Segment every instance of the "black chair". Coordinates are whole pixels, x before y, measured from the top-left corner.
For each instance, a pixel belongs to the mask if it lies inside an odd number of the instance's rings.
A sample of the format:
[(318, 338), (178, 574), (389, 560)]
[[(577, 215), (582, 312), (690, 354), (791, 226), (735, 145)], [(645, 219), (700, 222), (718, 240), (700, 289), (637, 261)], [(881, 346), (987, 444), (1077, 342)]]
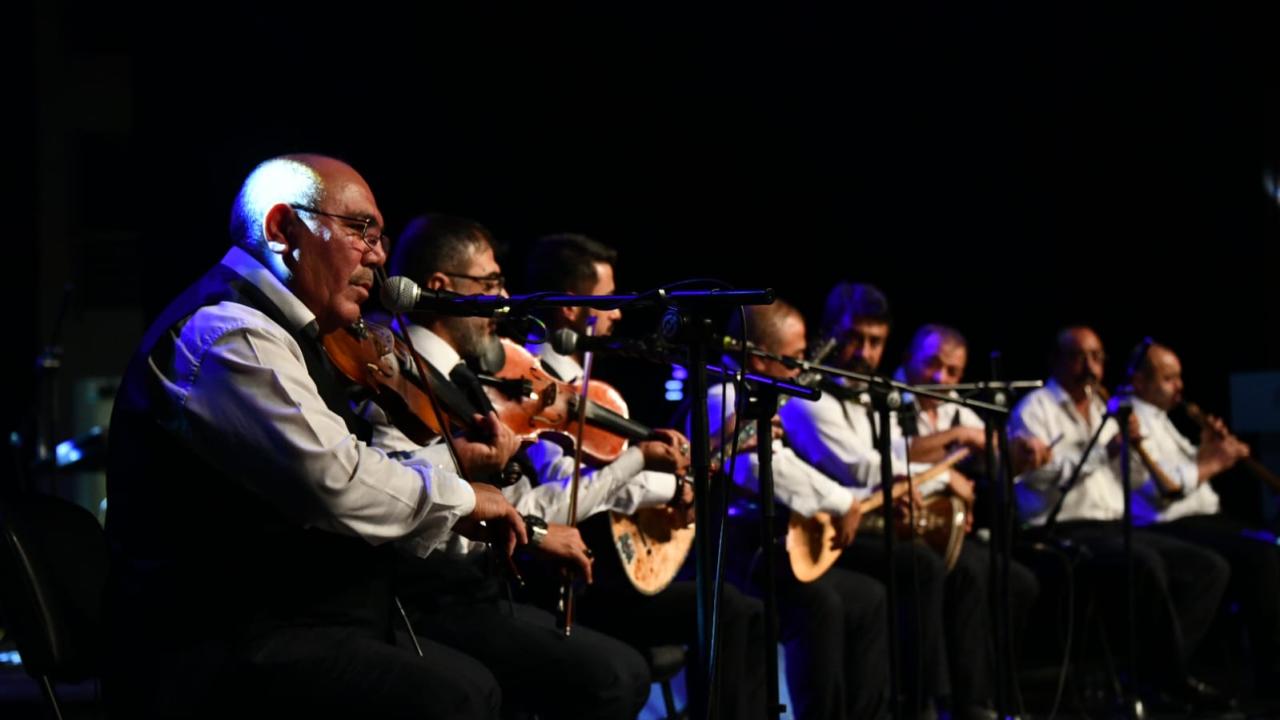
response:
[(677, 708), (671, 682), (674, 677), (682, 670), (686, 663), (686, 652), (684, 646), (674, 645), (649, 647), (644, 653), (645, 658), (650, 668), (652, 680), (660, 684), (668, 720), (676, 720), (684, 715)]
[(37, 495), (21, 495), (0, 499), (0, 604), (26, 671), (39, 682), (54, 717), (61, 720), (62, 713), (53, 682), (79, 682), (99, 676), (103, 642), (102, 601), (107, 576), (108, 550), (105, 536), (95, 517), (85, 509), (59, 498)]

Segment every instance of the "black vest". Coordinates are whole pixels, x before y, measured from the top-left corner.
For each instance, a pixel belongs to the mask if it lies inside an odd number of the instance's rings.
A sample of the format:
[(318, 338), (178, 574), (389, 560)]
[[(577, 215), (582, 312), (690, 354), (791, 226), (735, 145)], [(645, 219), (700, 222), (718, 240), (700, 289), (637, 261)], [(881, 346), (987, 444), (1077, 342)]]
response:
[[(375, 547), (358, 538), (303, 528), (300, 522), (248, 489), (272, 478), (256, 478), (250, 484), (229, 476), (196, 453), (187, 440), (190, 432), (179, 409), (163, 391), (156, 374), (172, 375), (175, 338), (185, 320), (200, 308), (227, 301), (254, 307), (287, 330), (284, 314), (259, 290), (228, 267), (218, 265), (172, 303), (149, 329), (121, 384), (111, 419), (108, 473), (109, 510), (107, 528), (113, 563), (108, 602), (116, 648), (127, 654), (193, 651), (214, 666), (228, 655), (242, 654), (255, 640), (282, 626), (339, 626), (355, 628), (381, 638), (390, 637), (392, 547)], [(303, 351), (308, 371), (329, 408), (344, 418), (349, 429), (364, 441), (369, 438), (369, 426), (351, 412), (348, 387), (337, 379), (318, 340), (300, 331), (292, 333)]]

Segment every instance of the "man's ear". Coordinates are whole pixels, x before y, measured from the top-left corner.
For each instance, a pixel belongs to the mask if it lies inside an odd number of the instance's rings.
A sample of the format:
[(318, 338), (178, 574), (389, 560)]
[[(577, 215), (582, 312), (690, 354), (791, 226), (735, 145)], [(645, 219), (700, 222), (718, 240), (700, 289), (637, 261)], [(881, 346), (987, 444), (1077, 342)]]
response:
[(433, 290), (450, 290), (452, 283), (448, 276), (440, 272), (434, 272), (428, 277), (425, 285), (426, 289)]
[(566, 325), (573, 327), (577, 325), (581, 317), (581, 313), (585, 312), (585, 308), (563, 306), (558, 309)]
[(283, 203), (278, 203), (270, 208), (262, 221), (263, 235), (267, 243), (267, 248), (270, 252), (281, 255), (286, 255), (294, 248), (293, 233), (295, 226), (300, 220), (292, 208)]

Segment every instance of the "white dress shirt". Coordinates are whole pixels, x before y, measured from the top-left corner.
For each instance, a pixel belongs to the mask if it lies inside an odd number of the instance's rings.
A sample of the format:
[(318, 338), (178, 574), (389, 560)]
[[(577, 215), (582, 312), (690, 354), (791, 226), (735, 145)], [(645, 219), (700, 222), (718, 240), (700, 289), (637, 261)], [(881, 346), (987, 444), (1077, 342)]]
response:
[[(1106, 412), (1106, 406), (1096, 394), (1090, 394), (1088, 418), (1081, 416), (1070, 396), (1055, 379), (1050, 379), (1045, 386), (1029, 393), (1014, 407), (1009, 424), (1010, 434), (1027, 433), (1052, 446), (1052, 459), (1042, 467), (1024, 473), (1015, 478), (1015, 489), (1020, 517), (1031, 525), (1043, 525), (1066, 482), (1078, 464), (1083, 464), (1075, 487), (1067, 494), (1058, 517), (1059, 521), (1083, 520), (1110, 521), (1122, 519), (1124, 498), (1118, 465), (1111, 462), (1105, 446), (1120, 432), (1116, 420), (1109, 419), (1088, 457), (1082, 459), (1083, 452)], [(1130, 482), (1140, 482), (1143, 474), (1134, 471)], [(1130, 467), (1139, 468), (1133, 464), (1135, 452)]]
[[(616, 460), (602, 468), (581, 467), (577, 512), (579, 521), (606, 510), (629, 514), (642, 507), (661, 505), (673, 499), (677, 480), (672, 474), (644, 471), (644, 456), (637, 447), (630, 447)], [(552, 440), (539, 439), (524, 450), (538, 475), (536, 484), (525, 476), (501, 491), (521, 514), (536, 515), (549, 522), (568, 524), (570, 497), (569, 489), (573, 472), (573, 454)], [(426, 447), (419, 447), (392, 426), (375, 422), (375, 440), (379, 446), (410, 453), (425, 462), (436, 463), (445, 468), (454, 467), (442, 440), (435, 440)], [(455, 349), (431, 330), (417, 325), (410, 325), (407, 331), (414, 347), (432, 367), (447, 376), (462, 359)], [(547, 347), (548, 354), (569, 362), (562, 366), (574, 380), (582, 373), (573, 359), (557, 355)], [(454, 542), (462, 549), (474, 549), (470, 544)], [(379, 415), (370, 410), (365, 416), (375, 419)]]
[(231, 248), (221, 263), (254, 285), (279, 307), (292, 327), (285, 329), (254, 308), (228, 301), (199, 309), (178, 329), (174, 357), (177, 382), (169, 383), (161, 371), (155, 371), (160, 385), (179, 403), (191, 428), (195, 449), (227, 474), (307, 526), (362, 538), (373, 544), (399, 540), (411, 551), (423, 557), (448, 537), (454, 523), (474, 509), (474, 492), (456, 474), (440, 471), (421, 461), (400, 462), (356, 439), (340, 416), (328, 409), (306, 367), (302, 350), (288, 330), (315, 331), (315, 315), (258, 261), (239, 248)]
[[(628, 515), (641, 508), (658, 506), (667, 503), (675, 496), (678, 479), (670, 473), (645, 470), (643, 453), (633, 445), (617, 459), (600, 469), (583, 467), (579, 480), (578, 520), (608, 510)], [(521, 495), (519, 507), (529, 507), (528, 512), (541, 515), (549, 521), (567, 522), (574, 457), (561, 445), (549, 440), (541, 440), (526, 451), (537, 472), (539, 484)], [(553, 375), (566, 382), (573, 383), (581, 378), (583, 370), (574, 358), (556, 353), (548, 343), (534, 344), (527, 347)]]
[(1183, 497), (1171, 498), (1164, 495), (1144, 464), (1141, 475), (1144, 481), (1134, 492), (1134, 522), (1138, 525), (1169, 521), (1193, 515), (1217, 514), (1220, 508), (1219, 497), (1208, 482), (1201, 482), (1197, 462), (1198, 448), (1175, 428), (1165, 411), (1135, 396), (1132, 405), (1140, 423), (1144, 449), (1168, 476), (1180, 484), (1183, 489)]
[[(854, 500), (866, 497), (871, 492), (863, 488), (848, 488), (833, 480), (805, 462), (779, 440), (772, 440), (773, 459), (772, 466), (775, 497), (793, 511), (805, 517), (811, 517), (819, 511), (839, 515), (848, 512)], [(721, 432), (722, 412), (726, 411), (730, 422), (725, 432), (731, 434), (734, 429), (733, 417), (736, 411), (736, 393), (733, 384), (715, 383), (708, 388), (708, 425), (713, 442), (717, 442)], [(725, 473), (730, 475), (733, 481), (753, 494), (759, 493), (759, 457), (755, 450), (740, 453), (726, 461)], [(732, 442), (732, 435), (726, 435), (728, 444)], [(753, 423), (757, 421), (743, 419), (743, 423)], [(726, 445), (727, 453), (731, 445)]]
[[(788, 443), (803, 460), (846, 487), (858, 489), (862, 497), (880, 488), (881, 457), (875, 443), (873, 429), (879, 426), (879, 419), (868, 417), (868, 406), (860, 402), (839, 398), (830, 393), (824, 393), (817, 401), (793, 399), (780, 408), (780, 415)], [(906, 475), (909, 467), (912, 476), (932, 467), (928, 463), (907, 462), (906, 442), (898, 425), (896, 413), (890, 413), (890, 436), (892, 472), (895, 476)], [(944, 488), (950, 478), (946, 472), (919, 487), (923, 494), (932, 494)]]

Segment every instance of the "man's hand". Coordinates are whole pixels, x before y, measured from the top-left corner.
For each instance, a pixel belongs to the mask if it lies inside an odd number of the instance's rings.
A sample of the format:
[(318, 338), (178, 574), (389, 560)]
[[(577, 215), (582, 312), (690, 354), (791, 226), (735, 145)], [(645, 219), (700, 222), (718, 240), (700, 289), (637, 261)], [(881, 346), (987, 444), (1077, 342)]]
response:
[(955, 434), (955, 441), (963, 446), (967, 447), (976, 452), (985, 450), (986, 446), (986, 436), (984, 428), (977, 428), (963, 426), (957, 427), (952, 430)]
[(972, 531), (974, 519), (973, 509), (976, 498), (976, 487), (973, 481), (954, 469), (949, 471), (948, 489), (966, 504), (966, 517), (965, 532), (968, 533)]
[[(898, 514), (902, 517), (906, 517), (910, 508), (908, 506), (914, 506), (914, 511), (918, 513), (923, 510), (924, 504), (924, 499), (918, 487), (913, 485), (908, 492), (906, 492), (896, 499), (895, 504)], [(900, 486), (905, 487), (909, 481), (903, 476), (896, 476), (895, 486)]]
[(1014, 473), (1018, 475), (1040, 468), (1052, 460), (1052, 448), (1034, 435), (1019, 433), (1011, 436), (1010, 442)]
[(973, 506), (976, 497), (975, 490), (975, 482), (953, 468), (948, 471), (948, 488), (954, 495), (962, 500), (969, 507)]
[(1201, 445), (1206, 444), (1216, 438), (1224, 438), (1231, 435), (1225, 424), (1220, 417), (1209, 414), (1204, 415), (1204, 422), (1201, 433)]
[(1219, 435), (1210, 436), (1208, 441), (1201, 444), (1197, 452), (1197, 463), (1201, 472), (1202, 482), (1219, 473), (1231, 468), (1235, 463), (1249, 455), (1249, 446), (1229, 434), (1225, 436)]
[(690, 464), (690, 443), (684, 435), (673, 429), (656, 429), (655, 432), (660, 438), (639, 442), (638, 446), (645, 458), (645, 470), (666, 472), (679, 476), (687, 475)]
[(507, 557), (511, 556), (516, 546), (528, 542), (527, 530), (522, 517), (496, 487), (483, 483), (470, 483), (477, 499), (472, 513), (456, 522), (453, 530), (470, 539), (505, 547)]
[(832, 540), (831, 550), (839, 550), (849, 546), (854, 540), (862, 518), (862, 510), (860, 501), (855, 498), (846, 513), (832, 518), (835, 529), (835, 534)]
[(592, 569), (593, 559), (577, 528), (557, 523), (548, 523), (547, 534), (536, 548), (537, 552), (562, 562), (572, 567), (583, 576), (588, 584), (593, 582)]
[(473, 416), (478, 430), (470, 437), (453, 439), (464, 476), (468, 478), (487, 478), (502, 471), (520, 446), (521, 441), (498, 417), (495, 412), (491, 412), (488, 416), (478, 415)]
[[(1141, 431), (1141, 427), (1136, 413), (1130, 413), (1128, 416), (1127, 425), (1131, 443), (1135, 444), (1141, 441), (1143, 438)], [(1122, 435), (1119, 433), (1108, 442), (1107, 449), (1109, 457), (1116, 457), (1120, 453), (1123, 440)]]
[(685, 477), (678, 477), (676, 492), (669, 505), (679, 522), (681, 527), (688, 527), (695, 522), (694, 504), (695, 500), (694, 486), (691, 480)]

